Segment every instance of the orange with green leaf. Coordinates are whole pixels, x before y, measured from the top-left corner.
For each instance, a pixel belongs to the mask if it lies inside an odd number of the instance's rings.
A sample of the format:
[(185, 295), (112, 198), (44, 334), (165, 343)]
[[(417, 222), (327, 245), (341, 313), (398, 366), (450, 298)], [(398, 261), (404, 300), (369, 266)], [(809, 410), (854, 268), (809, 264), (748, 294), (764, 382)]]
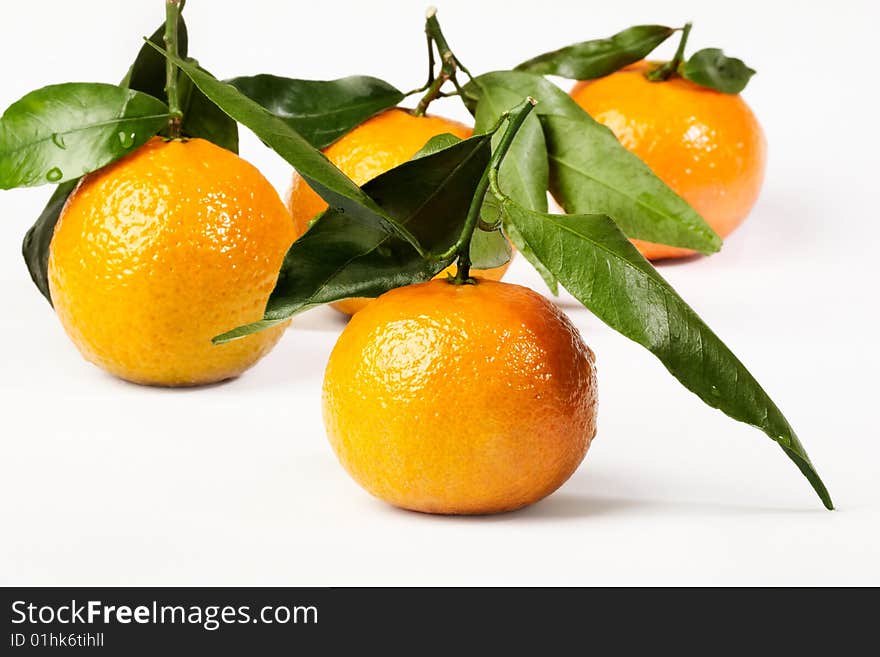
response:
[[(460, 139), (472, 136), (472, 129), (459, 123), (440, 117), (421, 114), (401, 108), (392, 108), (379, 113), (353, 129), (323, 150), (328, 159), (357, 184), (362, 185), (377, 176), (411, 159), (434, 137), (449, 135)], [(327, 203), (295, 172), (288, 200), (288, 206), (295, 223), (298, 236), (304, 234), (312, 221), (327, 209)], [(350, 316), (363, 308), (370, 299), (360, 297), (333, 302), (333, 307)], [(498, 267), (475, 271), (475, 275), (499, 281), (508, 268), (508, 262)], [(450, 267), (437, 275), (441, 277), (453, 272)]]
[[(755, 72), (740, 60), (727, 57), (715, 47), (701, 50), (686, 59), (685, 50), (692, 25), (683, 26), (678, 49), (670, 62), (652, 63), (641, 59), (678, 30), (661, 26), (636, 26), (603, 40), (585, 42), (539, 56), (520, 65), (518, 69), (580, 80), (571, 91), (572, 98), (595, 119), (610, 128), (623, 146), (643, 160), (656, 174), (693, 207), (722, 238), (727, 237), (747, 217), (758, 196), (763, 181), (766, 157), (766, 145), (763, 132), (753, 112), (739, 94)], [(641, 253), (652, 260), (692, 255), (695, 251), (673, 245), (634, 240)], [(562, 196), (563, 204), (573, 202)]]
[[(606, 324), (652, 352), (682, 385), (735, 420), (754, 425), (780, 445), (829, 509), (831, 498), (786, 418), (742, 363), (633, 246), (632, 239), (711, 255), (722, 246), (710, 213), (666, 185), (664, 178), (544, 75), (561, 74), (582, 79), (631, 74), (633, 65), (677, 30), (649, 25), (543, 56), (512, 70), (473, 75), (454, 55), (432, 10), (427, 17), (429, 76), (424, 84), (408, 94), (373, 76), (314, 81), (266, 75), (218, 80), (186, 56), (180, 1), (168, 0), (165, 39), (149, 39), (122, 85), (78, 84), (43, 88), (10, 107), (0, 120), (0, 187), (60, 184), (25, 241), (25, 257), (35, 282), (56, 307), (71, 337), (92, 361), (127, 378), (150, 383), (195, 383), (232, 376), (268, 350), (290, 318), (312, 307), (364, 297), (380, 297), (352, 319), (340, 337), (324, 378), (324, 414), (330, 441), (347, 470), (370, 492), (398, 506), (437, 513), (483, 513), (518, 508), (551, 493), (576, 469), (596, 431), (596, 379), (592, 353), (559, 310), (532, 291), (479, 277), (477, 271), (506, 267), (513, 244), (556, 292), (559, 283)], [(675, 94), (683, 79), (731, 94), (751, 71), (713, 51), (648, 69), (660, 94)], [(293, 166), (298, 180), (289, 213), (257, 173), (236, 157), (238, 122)], [(96, 355), (112, 334), (191, 373), (192, 377), (140, 377)], [(474, 130), (424, 118), (434, 98), (457, 95), (474, 116)], [(175, 178), (158, 181), (150, 168), (159, 156), (184, 166), (193, 156), (207, 168), (197, 188)], [(391, 156), (365, 173), (345, 156), (353, 142)], [(374, 128), (388, 119), (426, 127), (411, 144)], [(131, 309), (150, 304), (153, 312), (137, 318), (145, 330), (136, 335), (113, 330)], [(94, 253), (94, 259), (61, 256), (126, 234), (123, 245)], [(547, 214), (548, 190), (568, 213)], [(411, 114), (397, 108), (412, 94), (422, 94)], [(76, 316), (108, 328), (91, 335)], [(214, 211), (189, 211), (220, 199)], [(211, 368), (232, 352), (234, 364)], [(138, 277), (126, 279), (129, 262), (137, 267)], [(192, 238), (200, 232), (223, 240)], [(446, 269), (451, 275), (427, 283)]]

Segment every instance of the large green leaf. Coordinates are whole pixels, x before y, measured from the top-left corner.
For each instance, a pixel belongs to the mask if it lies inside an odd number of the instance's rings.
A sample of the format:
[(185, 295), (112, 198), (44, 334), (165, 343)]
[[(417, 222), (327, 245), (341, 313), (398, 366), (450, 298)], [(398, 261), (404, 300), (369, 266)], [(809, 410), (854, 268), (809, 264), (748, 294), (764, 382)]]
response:
[[(472, 269), (489, 269), (502, 266), (511, 260), (512, 251), (510, 244), (500, 229), (500, 214), (496, 212), (493, 219), (485, 219), (490, 223), (498, 223), (498, 228), (490, 230), (479, 226), (474, 232), (471, 242), (469, 252)], [(455, 144), (462, 140), (451, 133), (442, 133), (432, 137), (411, 159), (418, 159), (437, 152)], [(487, 199), (491, 196), (486, 194)]]
[(534, 112), (540, 117), (545, 136), (550, 168), (550, 191), (568, 213), (604, 213), (612, 216), (624, 232), (630, 237), (712, 253), (720, 248), (721, 240), (695, 210), (665, 184), (637, 157), (622, 147), (611, 131), (594, 120), (564, 92), (541, 76), (520, 71), (501, 71), (480, 76), (465, 89), (472, 102), (481, 103), (481, 90), (496, 87), (505, 89), (520, 97), (531, 96), (539, 101)]
[[(537, 211), (546, 211), (549, 170), (546, 145), (540, 121), (535, 114), (530, 114), (520, 128), (499, 170), (499, 179), (506, 193), (520, 204)], [(489, 84), (482, 85), (479, 78), (475, 84), (480, 87), (480, 100), (476, 107), (475, 122), (475, 131), (484, 132), (492, 128), (506, 112), (521, 102), (525, 96), (501, 85)], [(501, 137), (500, 133), (495, 136), (494, 142), (496, 146)]]
[[(305, 234), (292, 245), (284, 260), (275, 289), (270, 296), (263, 321), (237, 328), (217, 337), (216, 342), (229, 341), (269, 327), (313, 306), (351, 297), (362, 296), (372, 297), (394, 288), (430, 279), (451, 263), (455, 256), (434, 260), (423, 258), (405, 241), (388, 233), (377, 219), (363, 220), (329, 208)], [(433, 252), (442, 254), (453, 246), (461, 233), (470, 203), (489, 160), (491, 135), (479, 135), (403, 164), (366, 183), (363, 189)]]
[[(209, 99), (185, 76), (180, 75), (179, 85), (186, 87), (186, 94), (182, 96), (182, 109), (184, 116), (181, 131), (183, 135), (187, 137), (204, 139), (238, 154), (239, 140), (238, 127), (236, 122)], [(187, 59), (194, 65), (198, 65), (195, 60)]]
[(742, 60), (725, 56), (722, 50), (715, 48), (707, 48), (694, 53), (680, 68), (680, 72), (683, 77), (699, 85), (728, 94), (736, 94), (742, 91), (756, 71), (748, 67)]
[(532, 250), (530, 246), (519, 232), (514, 224), (507, 222), (504, 226), (504, 231), (509, 240), (526, 259), (537, 271), (545, 282), (553, 295), (558, 295), (559, 291), (559, 286), (558, 281), (554, 274), (548, 269)]
[(196, 85), (206, 96), (232, 118), (249, 128), (267, 145), (294, 167), (314, 191), (324, 199), (330, 207), (364, 222), (383, 226), (386, 232), (400, 236), (418, 250), (421, 246), (405, 227), (391, 217), (371, 198), (332, 164), (328, 159), (282, 119), (273, 114), (229, 84), (219, 81), (196, 66), (179, 58), (166, 54)]
[(579, 43), (540, 55), (517, 66), (516, 70), (526, 71), (543, 75), (555, 75), (578, 80), (595, 79), (610, 74), (645, 57), (674, 33), (676, 29), (658, 25), (641, 25), (626, 29), (606, 39), (598, 39)]
[[(506, 194), (527, 208), (542, 212), (547, 210), (547, 193), (549, 177), (549, 168), (546, 145), (540, 121), (536, 115), (528, 116), (518, 132), (499, 170), (499, 180)], [(479, 89), (479, 101), (475, 108), (475, 130), (484, 131), (497, 124), (503, 114), (520, 102), (523, 96), (503, 86), (491, 84), (482, 84), (478, 78), (473, 85)], [(530, 252), (528, 246), (518, 239), (518, 235), (514, 233), (507, 235), (513, 243), (536, 268), (554, 294), (558, 293), (558, 286), (555, 279)], [(499, 213), (494, 196), (489, 193), (485, 198), (482, 213), (484, 221), (491, 223), (497, 220)], [(496, 133), (495, 142), (501, 138)]]
[(265, 74), (234, 78), (226, 81), (272, 114), (280, 118), (317, 148), (324, 148), (375, 114), (395, 106), (405, 97), (403, 93), (388, 83), (376, 78), (364, 76), (353, 76), (330, 81), (322, 81), (294, 79)]
[(69, 196), (77, 186), (79, 180), (72, 180), (57, 186), (48, 203), (33, 226), (28, 230), (22, 244), (22, 253), (32, 280), (44, 297), (52, 304), (48, 283), (48, 264), (49, 248), (58, 218)]
[(827, 508), (833, 508), (829, 494), (790, 425), (775, 404), (741, 362), (638, 252), (610, 218), (604, 215), (551, 215), (530, 211), (509, 199), (502, 202), (506, 223), (512, 225), (541, 261), (578, 300), (611, 327), (651, 351), (684, 386), (696, 394), (708, 405), (719, 409), (732, 418), (756, 426), (779, 444), (807, 478)]
[(168, 110), (164, 103), (146, 94), (112, 85), (96, 83), (67, 83), (48, 86), (30, 93), (9, 107), (0, 119), (0, 189), (64, 182), (100, 168), (142, 145), (164, 126), (168, 118)]

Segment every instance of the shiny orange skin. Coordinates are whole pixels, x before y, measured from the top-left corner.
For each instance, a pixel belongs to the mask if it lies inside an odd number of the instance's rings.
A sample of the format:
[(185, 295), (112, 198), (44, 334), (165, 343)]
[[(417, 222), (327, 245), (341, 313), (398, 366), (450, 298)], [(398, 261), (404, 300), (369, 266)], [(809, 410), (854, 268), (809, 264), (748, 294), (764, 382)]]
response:
[[(369, 119), (339, 139), (323, 151), (329, 160), (357, 184), (361, 185), (383, 173), (411, 159), (431, 138), (440, 134), (450, 133), (462, 139), (471, 137), (472, 129), (462, 124), (442, 117), (427, 115), (419, 117), (402, 108), (392, 108)], [(327, 203), (295, 172), (288, 200), (288, 206), (293, 217), (298, 237), (308, 229), (310, 221), (327, 208)], [(363, 298), (353, 298), (335, 302), (332, 307), (352, 316), (372, 300)], [(508, 268), (507, 264), (488, 270), (474, 270), (474, 274), (499, 281)], [(449, 269), (440, 273), (437, 277), (445, 277)]]
[[(572, 98), (593, 117), (611, 129), (623, 145), (638, 156), (667, 184), (687, 201), (723, 239), (744, 221), (757, 199), (763, 182), (766, 160), (766, 143), (762, 129), (752, 111), (740, 96), (713, 91), (677, 77), (661, 82), (649, 82), (643, 74), (654, 65), (647, 62), (639, 62), (606, 77), (577, 83), (571, 91)], [(691, 250), (633, 240), (644, 256), (653, 260), (693, 255)]]
[(342, 333), (330, 357), (324, 378), (323, 411), (328, 437), (339, 460), (354, 479), (370, 493), (400, 508), (442, 514), (484, 514), (513, 510), (536, 502), (562, 486), (582, 461), (596, 432), (596, 377), (593, 355), (569, 320), (551, 302), (526, 287), (481, 279), (474, 285), (457, 285), (439, 279), (386, 292), (355, 315)]
[(260, 319), (285, 253), (294, 238), (293, 222), (277, 193), (256, 168), (232, 153), (202, 139), (166, 141), (156, 137), (131, 154), (85, 177), (69, 198), (59, 218), (50, 247), (48, 271), (51, 297), (61, 324), (86, 359), (117, 376), (136, 383), (169, 386), (204, 384), (234, 377), (268, 353), (284, 331), (283, 325), (224, 345), (212, 345), (212, 337), (237, 326)]

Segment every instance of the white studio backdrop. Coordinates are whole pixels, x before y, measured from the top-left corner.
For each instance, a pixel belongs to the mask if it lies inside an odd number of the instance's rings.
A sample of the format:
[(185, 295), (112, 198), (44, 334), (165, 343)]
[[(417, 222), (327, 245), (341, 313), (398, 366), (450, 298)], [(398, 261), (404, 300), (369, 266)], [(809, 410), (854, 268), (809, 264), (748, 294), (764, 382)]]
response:
[[(391, 509), (362, 492), (337, 464), (324, 435), (319, 403), (323, 366), (343, 323), (331, 309), (317, 309), (298, 318), (274, 352), (238, 380), (205, 388), (177, 391), (139, 387), (115, 380), (83, 361), (30, 281), (20, 255), (20, 241), (50, 194), (48, 187), (0, 193), (0, 527), (0, 584), (285, 585), (416, 584), (880, 584), (880, 494), (877, 483), (880, 442), (876, 419), (878, 211), (875, 203), (878, 93), (871, 68), (879, 10), (874, 2), (521, 2), (448, 0), (439, 4), (439, 17), (453, 49), (473, 72), (510, 67), (534, 54), (638, 24), (694, 22), (690, 48), (719, 46), (759, 70), (744, 93), (767, 133), (770, 160), (763, 193), (751, 217), (715, 257), (662, 266), (661, 272), (735, 351), (771, 394), (800, 435), (840, 509), (825, 513), (809, 486), (777, 446), (760, 433), (709, 409), (679, 385), (650, 354), (606, 328), (565, 294), (559, 300), (598, 356), (599, 434), (581, 470), (554, 496), (522, 512), (486, 518), (430, 517)], [(407, 90), (423, 83), (426, 72), (421, 2), (320, 2), (188, 0), (190, 53), (220, 78), (266, 72), (293, 77), (328, 79), (356, 73), (375, 75)], [(162, 0), (58, 2), (6, 6), (0, 50), (0, 105), (4, 108), (33, 88), (64, 81), (117, 81), (147, 35), (164, 19)], [(241, 154), (260, 168), (283, 195), (289, 182), (290, 167), (246, 133)], [(506, 279), (547, 293), (539, 278), (520, 257)], [(465, 121), (468, 116), (455, 98), (432, 105), (432, 111)], [(656, 54), (671, 56), (672, 39)]]

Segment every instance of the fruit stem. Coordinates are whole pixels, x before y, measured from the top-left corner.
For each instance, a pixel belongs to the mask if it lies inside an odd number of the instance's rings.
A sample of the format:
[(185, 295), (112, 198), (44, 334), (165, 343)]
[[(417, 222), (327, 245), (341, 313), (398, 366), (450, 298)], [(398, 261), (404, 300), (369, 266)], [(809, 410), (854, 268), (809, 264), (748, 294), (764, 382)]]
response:
[(682, 35), (678, 47), (672, 60), (663, 64), (652, 70), (646, 73), (647, 80), (657, 82), (666, 80), (677, 72), (684, 59), (684, 55), (685, 49), (692, 26), (692, 22), (687, 22), (682, 29)]
[[(177, 68), (170, 57), (166, 57), (166, 83), (165, 90), (168, 103), (170, 116), (169, 123), (169, 134), (172, 139), (180, 138), (183, 114), (181, 108), (177, 82), (178, 75)], [(166, 0), (166, 16), (164, 40), (166, 51), (174, 57), (178, 56), (178, 23), (183, 0)]]
[(434, 71), (435, 65), (433, 38), (426, 28), (426, 37), (428, 60), (428, 76), (427, 81), (422, 90), (429, 88), (434, 81), (435, 77)]
[(682, 32), (682, 36), (680, 40), (679, 45), (674, 56), (673, 60), (676, 70), (679, 64), (680, 65), (684, 58), (685, 49), (693, 23), (687, 22), (683, 28)]
[(416, 116), (424, 116), (431, 102), (440, 96), (440, 89), (450, 77), (442, 68), (441, 72), (429, 86), (425, 94), (420, 100), (413, 113)]
[(456, 69), (462, 71), (471, 79), (474, 79), (470, 72), (454, 54), (449, 46), (443, 33), (436, 15), (436, 8), (433, 7), (428, 10), (426, 18), (426, 31), (433, 40), (436, 45), (442, 61), (452, 61)]
[[(468, 70), (453, 53), (444, 36), (436, 15), (437, 11), (435, 7), (429, 7), (426, 13), (425, 31), (428, 43), (429, 53), (429, 80), (425, 87), (427, 91), (418, 104), (413, 113), (417, 116), (423, 116), (431, 102), (437, 98), (442, 97), (441, 88), (448, 81), (452, 81), (458, 93), (462, 90), (455, 74), (460, 70), (471, 78), (473, 78)], [(440, 58), (441, 67), (436, 79), (433, 72), (434, 66), (433, 45), (437, 47), (437, 52)]]
[(494, 150), (487, 166), (481, 177), (470, 205), (462, 233), (452, 251), (458, 253), (456, 276), (451, 280), (455, 284), (465, 284), (474, 282), (470, 275), (471, 260), (470, 255), (470, 246), (474, 232), (478, 225), (483, 202), (492, 180), (497, 188), (498, 171), (504, 158), (515, 138), (518, 131), (529, 114), (537, 103), (534, 98), (529, 97), (505, 114), (508, 124), (500, 140)]

